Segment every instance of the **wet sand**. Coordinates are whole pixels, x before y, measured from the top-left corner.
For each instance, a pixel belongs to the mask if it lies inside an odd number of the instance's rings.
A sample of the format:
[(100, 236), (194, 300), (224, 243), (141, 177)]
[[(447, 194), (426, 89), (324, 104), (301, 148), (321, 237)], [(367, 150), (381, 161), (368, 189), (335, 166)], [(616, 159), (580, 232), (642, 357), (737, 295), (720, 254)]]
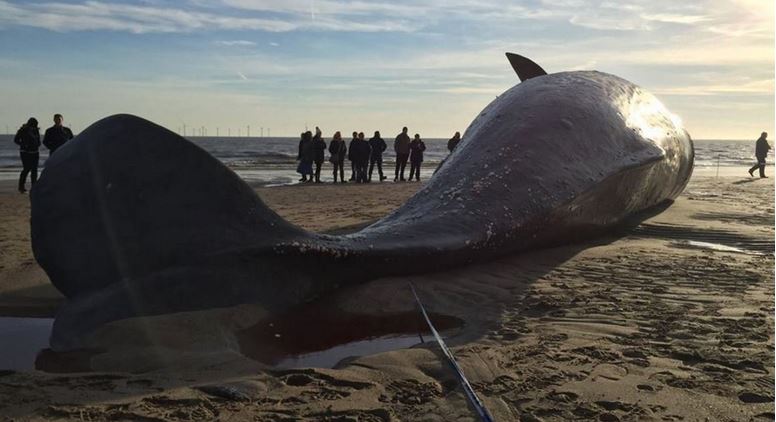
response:
[[(697, 171), (686, 191), (670, 208), (635, 227), (590, 242), (532, 252), (480, 265), (410, 278), (429, 311), (460, 318), (467, 324), (447, 340), (467, 376), (497, 420), (774, 420), (774, 272), (774, 182), (738, 176), (746, 169), (723, 169), (722, 175)], [(259, 324), (267, 313), (247, 305), (233, 308), (121, 321), (109, 325), (97, 335), (93, 344), (109, 351), (91, 356), (89, 364), (101, 372), (85, 374), (50, 374), (39, 372), (0, 372), (0, 417), (22, 420), (440, 420), (475, 420), (460, 388), (435, 346), (430, 344), (342, 361), (335, 369), (271, 370), (240, 355), (235, 334)], [(300, 186), (258, 189), (260, 195), (282, 216), (311, 231), (348, 230), (384, 215), (414, 193), (420, 185), (387, 183), (382, 185)], [(27, 197), (13, 192), (11, 184), (0, 189), (0, 313), (7, 315), (48, 315), (54, 310), (60, 297), (33, 261), (29, 246)], [(326, 298), (325, 307), (362, 316), (414, 311), (407, 278), (382, 278)]]

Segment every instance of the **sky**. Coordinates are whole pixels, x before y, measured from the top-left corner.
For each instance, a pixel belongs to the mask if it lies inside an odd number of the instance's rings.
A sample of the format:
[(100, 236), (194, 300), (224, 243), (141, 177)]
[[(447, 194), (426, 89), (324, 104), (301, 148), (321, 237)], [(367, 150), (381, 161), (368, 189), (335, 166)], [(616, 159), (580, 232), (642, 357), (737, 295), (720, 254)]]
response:
[(503, 2), (472, 0), (383, 1), (275, 0), (0, 1), (0, 131), (13, 130), (33, 115), (47, 128), (54, 112), (63, 113), (67, 124), (78, 132), (100, 118), (117, 113), (133, 113), (174, 130), (207, 127), (208, 135), (246, 134), (249, 125), (254, 136), (270, 129), (273, 136), (296, 136), (306, 127), (320, 126), (327, 137), (334, 131), (379, 131), (391, 137), (405, 126), (427, 138), (450, 137), (455, 130), (463, 132), (476, 115), (497, 96), (519, 82), (503, 54), (509, 51), (531, 58), (549, 73), (574, 70), (596, 70), (618, 75), (652, 92), (674, 113), (679, 116), (694, 139), (756, 139), (762, 131), (774, 132), (774, 2), (770, 0), (703, 0), (688, 2), (669, 0), (538, 0)]

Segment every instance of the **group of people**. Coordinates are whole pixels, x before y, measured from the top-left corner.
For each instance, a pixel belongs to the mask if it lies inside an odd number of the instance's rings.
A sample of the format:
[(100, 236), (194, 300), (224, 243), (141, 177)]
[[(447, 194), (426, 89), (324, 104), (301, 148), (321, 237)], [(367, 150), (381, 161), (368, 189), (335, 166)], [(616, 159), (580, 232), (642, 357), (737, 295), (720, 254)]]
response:
[[(333, 177), (334, 183), (341, 182), (346, 184), (344, 167), (346, 158), (351, 162), (351, 174), (349, 180), (358, 183), (368, 183), (372, 181), (375, 167), (381, 182), (389, 178), (384, 175), (382, 165), (384, 152), (387, 148), (387, 144), (381, 136), (379, 131), (375, 131), (372, 138), (366, 140), (363, 132), (354, 132), (348, 145), (337, 130), (328, 145), (329, 159), (333, 166)], [(326, 143), (322, 136), (320, 128), (316, 126), (314, 135), (310, 130), (303, 133), (299, 142), (297, 159), (299, 163), (296, 171), (301, 174), (300, 182), (322, 183), (320, 178), (321, 168), (325, 159)], [(408, 161), (410, 165), (409, 180), (420, 181), (420, 171), (426, 146), (419, 134), (415, 134), (413, 140), (408, 136), (408, 127), (403, 127), (402, 132), (394, 139), (394, 150), (396, 154), (395, 174), (394, 182), (405, 181), (405, 171)], [(448, 141), (448, 149), (452, 152), (460, 141), (460, 133), (456, 131), (455, 136)]]
[[(388, 146), (379, 131), (375, 131), (373, 137), (366, 141), (363, 132), (353, 132), (348, 146), (338, 130), (333, 136), (328, 146), (329, 161), (333, 166), (333, 182), (346, 183), (344, 165), (346, 157), (351, 163), (351, 174), (349, 180), (358, 183), (370, 183), (376, 166), (380, 182), (387, 179), (382, 169), (383, 155)], [(18, 188), (19, 193), (26, 193), (26, 177), (30, 174), (31, 184), (36, 183), (38, 174), (39, 150), (41, 144), (49, 148), (50, 154), (74, 137), (72, 131), (63, 125), (63, 116), (58, 113), (53, 116), (54, 125), (47, 129), (41, 142), (37, 118), (32, 117), (17, 130), (13, 141), (18, 145), (23, 168), (19, 177)], [(302, 133), (299, 143), (297, 159), (299, 163), (296, 171), (302, 175), (300, 182), (322, 183), (320, 177), (327, 147), (320, 128), (316, 127), (314, 136), (310, 130)], [(418, 133), (410, 140), (407, 127), (403, 127), (401, 133), (397, 135), (394, 141), (394, 150), (396, 154), (395, 173), (394, 181), (405, 181), (405, 168), (409, 161), (410, 165), (409, 180), (420, 181), (420, 171), (426, 146)], [(750, 176), (754, 176), (754, 171), (759, 169), (759, 177), (765, 178), (766, 155), (771, 148), (767, 141), (767, 133), (763, 131), (756, 143), (755, 154), (758, 162), (748, 170)], [(461, 141), (460, 132), (456, 132), (446, 146), (451, 153)]]
[[(23, 124), (16, 133), (14, 139), (14, 143), (18, 145), (20, 149), (20, 155), (23, 167), (18, 184), (18, 190), (21, 194), (26, 192), (26, 181), (29, 173), (32, 185), (37, 182), (39, 158), (39, 149), (41, 144), (40, 133), (37, 120), (33, 117)], [(45, 132), (42, 144), (48, 148), (51, 156), (57, 149), (73, 138), (73, 134), (71, 130), (63, 125), (63, 115), (56, 113), (53, 118), (54, 125), (47, 129)]]

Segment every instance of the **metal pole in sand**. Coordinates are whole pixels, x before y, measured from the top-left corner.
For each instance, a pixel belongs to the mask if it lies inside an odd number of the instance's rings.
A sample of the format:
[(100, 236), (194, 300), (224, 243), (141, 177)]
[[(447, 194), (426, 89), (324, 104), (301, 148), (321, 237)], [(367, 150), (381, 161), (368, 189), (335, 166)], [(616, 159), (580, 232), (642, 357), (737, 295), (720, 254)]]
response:
[(456, 374), (469, 402), (474, 408), (481, 420), (485, 422), (493, 422), (494, 420), (487, 409), (474, 391), (454, 357), (431, 322), (411, 282), (410, 287), (425, 320), (448, 362)]

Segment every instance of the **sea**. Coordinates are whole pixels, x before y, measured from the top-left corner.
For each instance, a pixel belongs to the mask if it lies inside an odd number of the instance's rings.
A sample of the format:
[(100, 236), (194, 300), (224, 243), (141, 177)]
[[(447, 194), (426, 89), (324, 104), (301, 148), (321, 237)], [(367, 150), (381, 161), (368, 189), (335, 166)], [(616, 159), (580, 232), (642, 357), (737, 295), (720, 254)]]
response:
[[(299, 176), (296, 172), (296, 157), (299, 138), (287, 137), (187, 137), (187, 139), (203, 148), (230, 168), (242, 178), (252, 184), (270, 186), (278, 186), (298, 183)], [(697, 168), (736, 167), (750, 167), (754, 162), (754, 140), (694, 140), (696, 156), (695, 164)], [(18, 147), (12, 142), (13, 135), (0, 135), (0, 180), (16, 180), (21, 169)], [(426, 146), (421, 174), (421, 179), (427, 180), (441, 161), (447, 156), (447, 139), (433, 139), (424, 139)], [(392, 181), (395, 156), (392, 150), (392, 139), (385, 138), (389, 147), (384, 154), (384, 172)], [(325, 181), (331, 181), (331, 164), (326, 160), (321, 178)], [(39, 172), (44, 166), (49, 154), (45, 147), (41, 147)], [(346, 177), (349, 177), (349, 165), (346, 160)], [(406, 170), (409, 174), (409, 164)]]

